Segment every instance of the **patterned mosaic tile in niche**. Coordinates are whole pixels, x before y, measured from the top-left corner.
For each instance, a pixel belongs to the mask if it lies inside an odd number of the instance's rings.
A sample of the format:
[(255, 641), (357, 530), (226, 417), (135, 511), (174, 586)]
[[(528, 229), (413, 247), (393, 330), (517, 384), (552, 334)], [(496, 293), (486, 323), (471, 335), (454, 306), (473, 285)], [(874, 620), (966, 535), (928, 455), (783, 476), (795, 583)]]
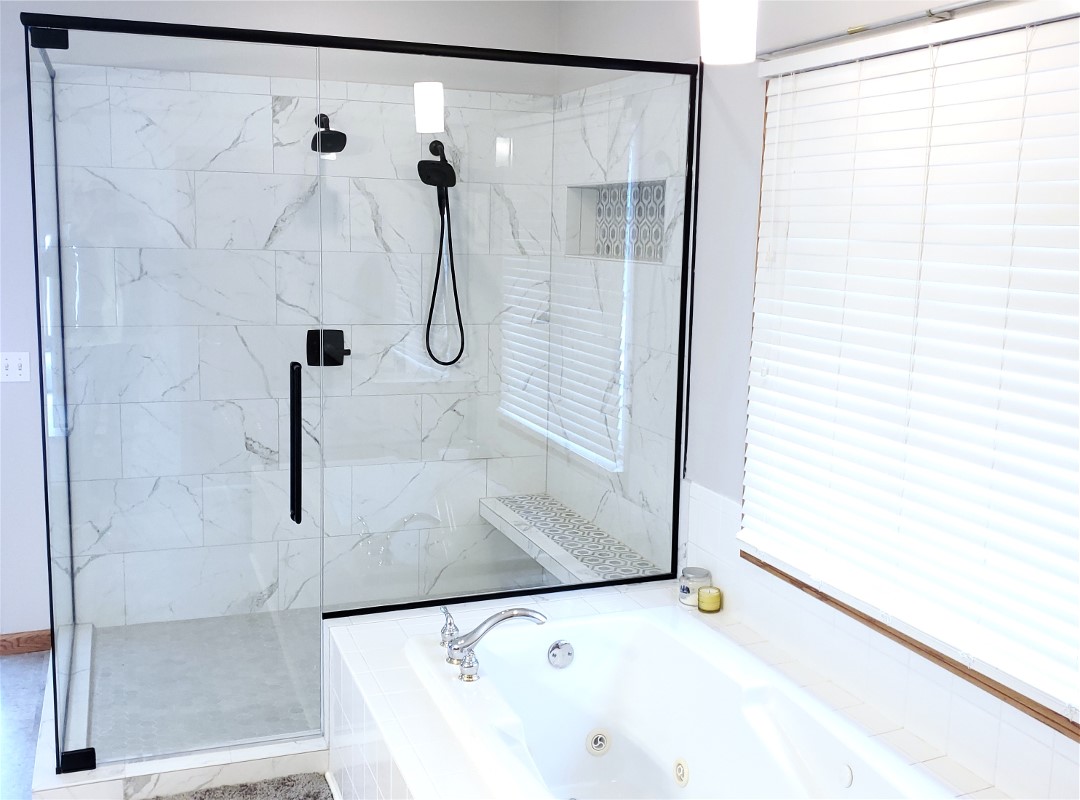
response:
[(628, 256), (637, 261), (659, 262), (663, 261), (663, 240), (665, 209), (665, 184), (662, 180), (629, 184), (608, 184), (597, 187), (595, 255), (602, 257), (621, 258)]

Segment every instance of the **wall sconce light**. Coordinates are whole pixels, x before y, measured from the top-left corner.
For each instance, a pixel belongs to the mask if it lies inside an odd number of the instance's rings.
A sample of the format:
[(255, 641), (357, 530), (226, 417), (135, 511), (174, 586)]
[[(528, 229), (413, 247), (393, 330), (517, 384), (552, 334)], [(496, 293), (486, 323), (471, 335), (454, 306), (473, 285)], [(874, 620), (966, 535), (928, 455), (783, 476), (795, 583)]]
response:
[(444, 133), (444, 99), (443, 84), (439, 82), (415, 82), (414, 87), (414, 105), (416, 128), (417, 133)]
[(721, 65), (747, 64), (756, 60), (756, 48), (758, 13), (758, 0), (699, 0), (699, 26), (701, 45), (701, 57), (704, 64)]

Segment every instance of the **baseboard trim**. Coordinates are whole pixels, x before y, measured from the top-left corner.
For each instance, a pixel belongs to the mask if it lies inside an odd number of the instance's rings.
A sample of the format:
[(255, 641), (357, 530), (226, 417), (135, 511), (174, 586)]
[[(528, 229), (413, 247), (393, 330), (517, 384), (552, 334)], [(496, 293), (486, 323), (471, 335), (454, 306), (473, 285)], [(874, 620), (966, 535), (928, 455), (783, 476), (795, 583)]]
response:
[(51, 649), (51, 630), (41, 630), (7, 634), (0, 634), (0, 655), (7, 655), (45, 651)]

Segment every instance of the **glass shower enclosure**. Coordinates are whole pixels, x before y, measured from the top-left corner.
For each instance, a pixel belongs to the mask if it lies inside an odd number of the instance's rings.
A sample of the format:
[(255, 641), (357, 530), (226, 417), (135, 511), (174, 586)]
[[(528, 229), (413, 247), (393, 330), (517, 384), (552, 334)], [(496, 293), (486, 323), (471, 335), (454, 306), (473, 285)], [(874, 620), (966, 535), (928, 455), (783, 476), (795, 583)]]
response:
[(668, 577), (674, 573), (689, 226), (685, 212), (697, 67), (243, 31), (25, 15), (28, 38), (53, 618), (58, 769), (320, 734), (322, 618), (476, 597)]

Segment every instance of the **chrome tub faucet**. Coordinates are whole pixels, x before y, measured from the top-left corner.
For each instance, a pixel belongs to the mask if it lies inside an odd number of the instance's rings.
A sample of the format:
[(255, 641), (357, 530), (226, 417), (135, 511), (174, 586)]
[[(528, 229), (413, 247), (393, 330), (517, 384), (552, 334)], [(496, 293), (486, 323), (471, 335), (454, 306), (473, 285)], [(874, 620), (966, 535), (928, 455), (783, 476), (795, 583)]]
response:
[[(544, 624), (547, 620), (546, 616), (534, 610), (523, 608), (512, 608), (498, 612), (485, 620), (473, 630), (451, 639), (447, 643), (447, 662), (460, 666), (459, 679), (468, 682), (476, 681), (478, 676), (478, 661), (475, 655), (474, 648), (489, 631), (503, 622), (514, 619), (527, 619), (537, 624)], [(443, 609), (448, 618), (450, 613)]]

